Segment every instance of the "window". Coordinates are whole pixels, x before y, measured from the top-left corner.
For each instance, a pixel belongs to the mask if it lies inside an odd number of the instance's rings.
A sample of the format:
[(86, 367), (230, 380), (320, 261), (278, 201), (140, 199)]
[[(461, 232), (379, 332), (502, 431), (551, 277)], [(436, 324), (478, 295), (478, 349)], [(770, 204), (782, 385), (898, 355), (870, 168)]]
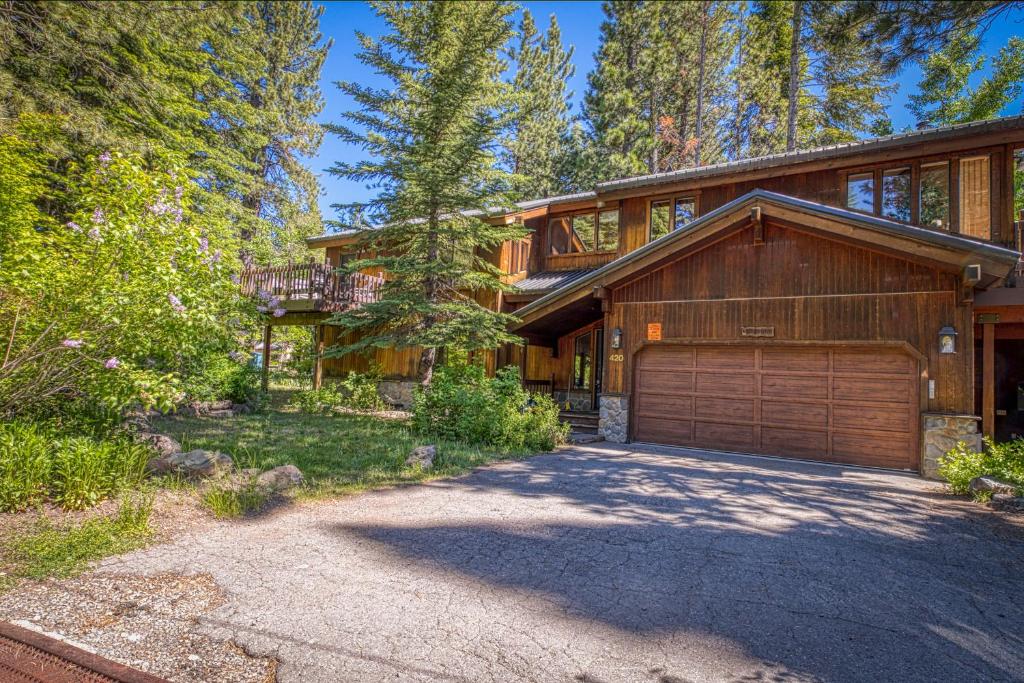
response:
[(909, 167), (884, 170), (882, 178), (882, 215), (896, 220), (907, 222), (911, 221), (911, 171)]
[(590, 389), (591, 363), (591, 333), (587, 333), (576, 337), (574, 344), (573, 379), (573, 389)]
[(583, 214), (572, 216), (573, 242), (573, 251), (578, 252), (589, 252), (594, 250), (595, 244), (595, 217), (593, 213)]
[(619, 210), (613, 210), (603, 211), (598, 214), (598, 250), (607, 251), (615, 250), (618, 248), (619, 228)]
[(924, 226), (941, 229), (949, 229), (949, 162), (940, 162), (921, 165), (919, 206), (920, 214), (919, 223)]
[(549, 221), (549, 236), (550, 254), (555, 255), (593, 252), (594, 251), (614, 251), (618, 247), (619, 215), (618, 208), (601, 211), (592, 210), (558, 218), (554, 218)]
[(652, 241), (661, 237), (667, 234), (671, 231), (671, 217), (670, 210), (671, 202), (667, 200), (663, 201), (652, 202), (651, 206), (650, 225), (650, 240)]
[(849, 175), (847, 181), (847, 208), (859, 211), (870, 213), (874, 213), (874, 177), (872, 172)]
[(696, 199), (692, 197), (679, 197), (675, 198), (653, 201), (650, 206), (650, 221), (649, 230), (650, 242), (683, 227), (696, 218)]
[(571, 253), (570, 248), (570, 233), (571, 229), (569, 217), (551, 219), (549, 222), (549, 236), (550, 254), (557, 255)]
[(989, 156), (960, 159), (960, 193), (959, 230), (961, 234), (987, 239), (991, 238), (990, 185)]

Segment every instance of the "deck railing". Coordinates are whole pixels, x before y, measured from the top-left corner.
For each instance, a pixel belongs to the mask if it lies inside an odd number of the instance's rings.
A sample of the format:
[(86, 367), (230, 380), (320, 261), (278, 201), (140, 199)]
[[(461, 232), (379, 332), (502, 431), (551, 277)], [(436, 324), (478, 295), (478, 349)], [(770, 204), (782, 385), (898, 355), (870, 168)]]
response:
[(257, 296), (264, 293), (283, 301), (307, 301), (317, 310), (336, 312), (376, 301), (384, 278), (359, 272), (344, 275), (338, 274), (332, 265), (312, 262), (280, 266), (249, 268), (241, 272), (240, 283), (242, 293), (249, 296)]

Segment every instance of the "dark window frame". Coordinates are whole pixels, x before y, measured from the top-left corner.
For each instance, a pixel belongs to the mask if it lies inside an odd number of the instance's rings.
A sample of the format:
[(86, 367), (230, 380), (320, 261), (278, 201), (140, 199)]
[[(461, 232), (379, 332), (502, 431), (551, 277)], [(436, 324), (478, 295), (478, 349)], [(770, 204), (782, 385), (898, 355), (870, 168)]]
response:
[[(547, 222), (547, 249), (549, 257), (572, 256), (583, 254), (612, 254), (617, 252), (621, 241), (622, 210), (618, 204), (610, 206), (598, 207), (550, 215)], [(590, 216), (593, 220), (593, 248), (589, 250), (577, 251), (566, 251), (562, 253), (553, 252), (553, 233), (551, 229), (552, 224), (565, 220), (569, 222), (570, 238), (574, 231), (573, 220), (579, 216)], [(616, 222), (616, 243), (614, 248), (606, 249), (600, 249), (600, 214), (614, 212), (617, 214)]]
[[(653, 237), (654, 204), (668, 203), (669, 223), (667, 235), (672, 233), (700, 217), (700, 191), (689, 191), (662, 195), (651, 198), (647, 201), (646, 220), (646, 231), (647, 243), (657, 239)], [(693, 203), (693, 219), (682, 226), (676, 226), (676, 206), (679, 201), (689, 201)]]

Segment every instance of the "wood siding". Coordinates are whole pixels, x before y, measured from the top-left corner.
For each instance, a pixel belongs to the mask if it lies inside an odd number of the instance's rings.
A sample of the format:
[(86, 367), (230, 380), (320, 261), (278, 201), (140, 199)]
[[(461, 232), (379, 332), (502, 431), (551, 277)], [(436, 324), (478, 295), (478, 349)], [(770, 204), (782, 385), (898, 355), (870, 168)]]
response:
[[(952, 325), (965, 337), (971, 337), (971, 308), (957, 305), (956, 276), (903, 259), (815, 236), (800, 230), (769, 224), (765, 231), (765, 245), (755, 246), (749, 228), (614, 289), (605, 329), (622, 328), (624, 338), (621, 361), (610, 360), (606, 349), (604, 392), (627, 394), (632, 386), (632, 368), (637, 353), (645, 346), (656, 344), (723, 341), (767, 346), (821, 342), (836, 344), (881, 345), (903, 348), (922, 357), (922, 392), (927, 393), (926, 379), (936, 380), (935, 399), (923, 398), (921, 405), (932, 411), (971, 412), (973, 362), (970, 353), (938, 354), (937, 333), (943, 325)], [(745, 338), (743, 328), (771, 328), (771, 338)], [(647, 341), (647, 324), (661, 323), (662, 341)], [(970, 339), (965, 339), (963, 348), (970, 348)]]

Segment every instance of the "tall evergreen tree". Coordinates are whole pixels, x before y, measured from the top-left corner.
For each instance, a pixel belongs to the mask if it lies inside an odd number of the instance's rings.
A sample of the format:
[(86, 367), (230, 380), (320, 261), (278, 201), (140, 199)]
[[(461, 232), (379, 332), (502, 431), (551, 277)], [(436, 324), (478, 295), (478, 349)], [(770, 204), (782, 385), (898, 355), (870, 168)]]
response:
[(955, 124), (994, 117), (1001, 114), (1005, 106), (1017, 98), (1024, 87), (1024, 39), (1013, 36), (991, 61), (991, 72), (972, 88), (968, 81), (986, 65), (986, 57), (980, 54), (980, 35), (976, 32), (961, 35), (953, 36), (944, 49), (929, 56), (922, 63), (922, 77), (918, 84), (919, 92), (910, 96), (907, 107), (916, 117), (918, 124), (930, 127)]
[(248, 40), (244, 41), (256, 57), (245, 81), (237, 85), (255, 114), (255, 125), (242, 133), (252, 142), (246, 145), (252, 170), (252, 180), (243, 198), (243, 205), (267, 225), (268, 240), (262, 245), (250, 245), (250, 249), (263, 249), (262, 260), (305, 258), (307, 251), (303, 238), (320, 233), (322, 226), (317, 200), (320, 190), (316, 176), (306, 167), (301, 157), (314, 155), (322, 139), (323, 129), (315, 120), (324, 104), (319, 84), (322, 67), (331, 43), (323, 41), (319, 28), (323, 7), (315, 7), (309, 2), (281, 2), (261, 1), (247, 6)]
[(576, 69), (571, 62), (575, 48), (563, 48), (560, 28), (554, 15), (550, 16), (550, 24), (545, 34), (540, 34), (529, 10), (523, 9), (518, 46), (511, 52), (517, 66), (513, 86), (518, 111), (505, 146), (504, 161), (518, 177), (517, 188), (522, 195), (531, 198), (547, 197), (566, 191), (565, 181), (562, 175), (571, 134), (570, 102), (573, 95), (567, 84)]
[(351, 269), (376, 266), (391, 274), (377, 301), (331, 319), (344, 330), (359, 332), (358, 342), (329, 350), (333, 356), (378, 347), (421, 347), (420, 379), (429, 386), (439, 348), (491, 348), (517, 339), (505, 330), (512, 317), (493, 311), (477, 302), (476, 294), (501, 289), (500, 272), (485, 259), (486, 253), (505, 240), (519, 238), (525, 233), (515, 226), (493, 225), (482, 219), (494, 207), (509, 204), (510, 175), (494, 165), (500, 134), (508, 125), (512, 110), (509, 89), (500, 79), (505, 66), (499, 55), (513, 35), (512, 6), (504, 2), (395, 3), (377, 2), (372, 5), (389, 29), (379, 40), (357, 33), (362, 47), (358, 59), (391, 82), (386, 89), (342, 81), (338, 86), (359, 104), (359, 110), (345, 114), (348, 124), (331, 124), (328, 129), (346, 142), (361, 146), (371, 157), (358, 163), (335, 163), (330, 173), (346, 178), (372, 181), (381, 189), (377, 198), (337, 207), (374, 225), (364, 245), (377, 256), (350, 264)]

